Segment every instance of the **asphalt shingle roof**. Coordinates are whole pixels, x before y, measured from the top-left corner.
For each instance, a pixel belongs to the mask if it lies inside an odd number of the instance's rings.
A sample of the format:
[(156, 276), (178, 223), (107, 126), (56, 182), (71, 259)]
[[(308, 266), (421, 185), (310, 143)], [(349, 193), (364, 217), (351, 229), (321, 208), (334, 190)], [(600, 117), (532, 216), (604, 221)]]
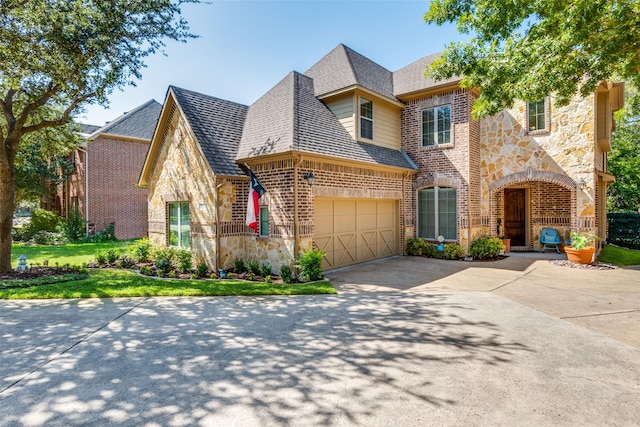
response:
[(340, 44), (303, 74), (314, 79), (315, 96), (320, 96), (355, 85), (360, 85), (388, 98), (395, 99), (393, 88), (393, 76), (391, 72), (378, 64), (351, 49), (343, 44)]
[(427, 78), (424, 74), (426, 67), (433, 62), (441, 57), (441, 53), (436, 53), (422, 58), (398, 70), (393, 73), (393, 88), (395, 97), (400, 97), (422, 90), (446, 84), (460, 81), (460, 77), (456, 76), (450, 79), (440, 81), (436, 81), (430, 78)]
[(92, 135), (107, 134), (131, 137), (143, 139), (151, 140), (162, 108), (161, 104), (154, 100), (150, 100), (144, 104), (106, 124), (106, 125), (94, 131)]
[(244, 175), (244, 173), (234, 161), (238, 148), (248, 108), (244, 105), (172, 86), (168, 89), (173, 93), (175, 100), (182, 111), (214, 173), (225, 175)]
[(307, 76), (296, 72), (292, 72), (250, 107), (236, 159), (242, 159), (260, 155), (272, 154), (290, 151), (296, 151), (319, 154), (340, 158), (376, 164), (415, 169), (415, 165), (403, 152), (370, 144), (355, 141), (326, 106), (315, 97), (314, 80)]

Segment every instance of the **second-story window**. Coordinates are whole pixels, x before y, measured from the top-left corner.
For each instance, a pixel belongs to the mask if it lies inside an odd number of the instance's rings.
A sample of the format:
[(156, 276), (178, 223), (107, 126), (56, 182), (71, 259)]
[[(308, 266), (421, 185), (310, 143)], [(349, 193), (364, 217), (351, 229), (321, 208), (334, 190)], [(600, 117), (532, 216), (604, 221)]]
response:
[(546, 130), (546, 121), (545, 104), (545, 100), (543, 99), (536, 102), (532, 102), (528, 103), (528, 121), (527, 128), (529, 132), (536, 131), (542, 131)]
[(360, 137), (363, 138), (373, 140), (373, 102), (364, 98), (360, 98)]
[(451, 143), (451, 105), (443, 105), (436, 107), (427, 109), (422, 111), (422, 146), (425, 147)]

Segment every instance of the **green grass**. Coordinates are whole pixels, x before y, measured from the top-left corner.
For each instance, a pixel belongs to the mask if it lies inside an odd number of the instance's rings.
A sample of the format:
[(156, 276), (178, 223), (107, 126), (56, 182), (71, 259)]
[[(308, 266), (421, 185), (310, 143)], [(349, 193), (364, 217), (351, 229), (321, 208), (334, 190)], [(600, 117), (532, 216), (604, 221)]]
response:
[(287, 285), (235, 280), (182, 280), (160, 279), (142, 276), (128, 270), (119, 270), (105, 269), (91, 271), (88, 279), (14, 289), (0, 289), (0, 299), (39, 299), (62, 298), (107, 298), (130, 297), (165, 296), (209, 296), (254, 295), (288, 295), (311, 294), (336, 294), (335, 288), (327, 281)]
[(82, 265), (83, 263), (95, 260), (95, 254), (100, 251), (114, 249), (125, 251), (134, 241), (112, 241), (101, 243), (84, 243), (57, 245), (36, 245), (12, 244), (12, 253), (11, 258), (13, 267), (17, 266), (18, 262), (18, 257), (22, 254), (27, 255), (27, 264), (43, 264), (44, 260), (49, 260), (49, 266), (62, 265), (66, 264), (73, 265)]
[(600, 262), (612, 264), (619, 266), (640, 265), (640, 250), (629, 249), (610, 245), (606, 245), (601, 251), (598, 258)]

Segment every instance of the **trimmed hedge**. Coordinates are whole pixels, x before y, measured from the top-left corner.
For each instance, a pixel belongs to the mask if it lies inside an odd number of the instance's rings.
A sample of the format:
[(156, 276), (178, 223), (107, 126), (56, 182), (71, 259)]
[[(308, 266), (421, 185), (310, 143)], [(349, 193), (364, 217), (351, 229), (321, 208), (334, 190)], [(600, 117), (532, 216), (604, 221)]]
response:
[(613, 244), (632, 249), (640, 249), (640, 214), (636, 213), (608, 213), (608, 235), (607, 242)]

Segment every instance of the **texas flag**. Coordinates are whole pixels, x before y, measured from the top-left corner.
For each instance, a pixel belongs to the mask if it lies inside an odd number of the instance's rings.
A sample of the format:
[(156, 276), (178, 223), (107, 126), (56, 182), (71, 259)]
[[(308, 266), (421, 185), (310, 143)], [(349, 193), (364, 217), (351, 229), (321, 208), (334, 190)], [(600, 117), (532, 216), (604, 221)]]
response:
[(251, 170), (248, 171), (251, 179), (248, 200), (246, 218), (246, 225), (253, 229), (257, 233), (258, 231), (259, 211), (259, 199), (266, 191)]

